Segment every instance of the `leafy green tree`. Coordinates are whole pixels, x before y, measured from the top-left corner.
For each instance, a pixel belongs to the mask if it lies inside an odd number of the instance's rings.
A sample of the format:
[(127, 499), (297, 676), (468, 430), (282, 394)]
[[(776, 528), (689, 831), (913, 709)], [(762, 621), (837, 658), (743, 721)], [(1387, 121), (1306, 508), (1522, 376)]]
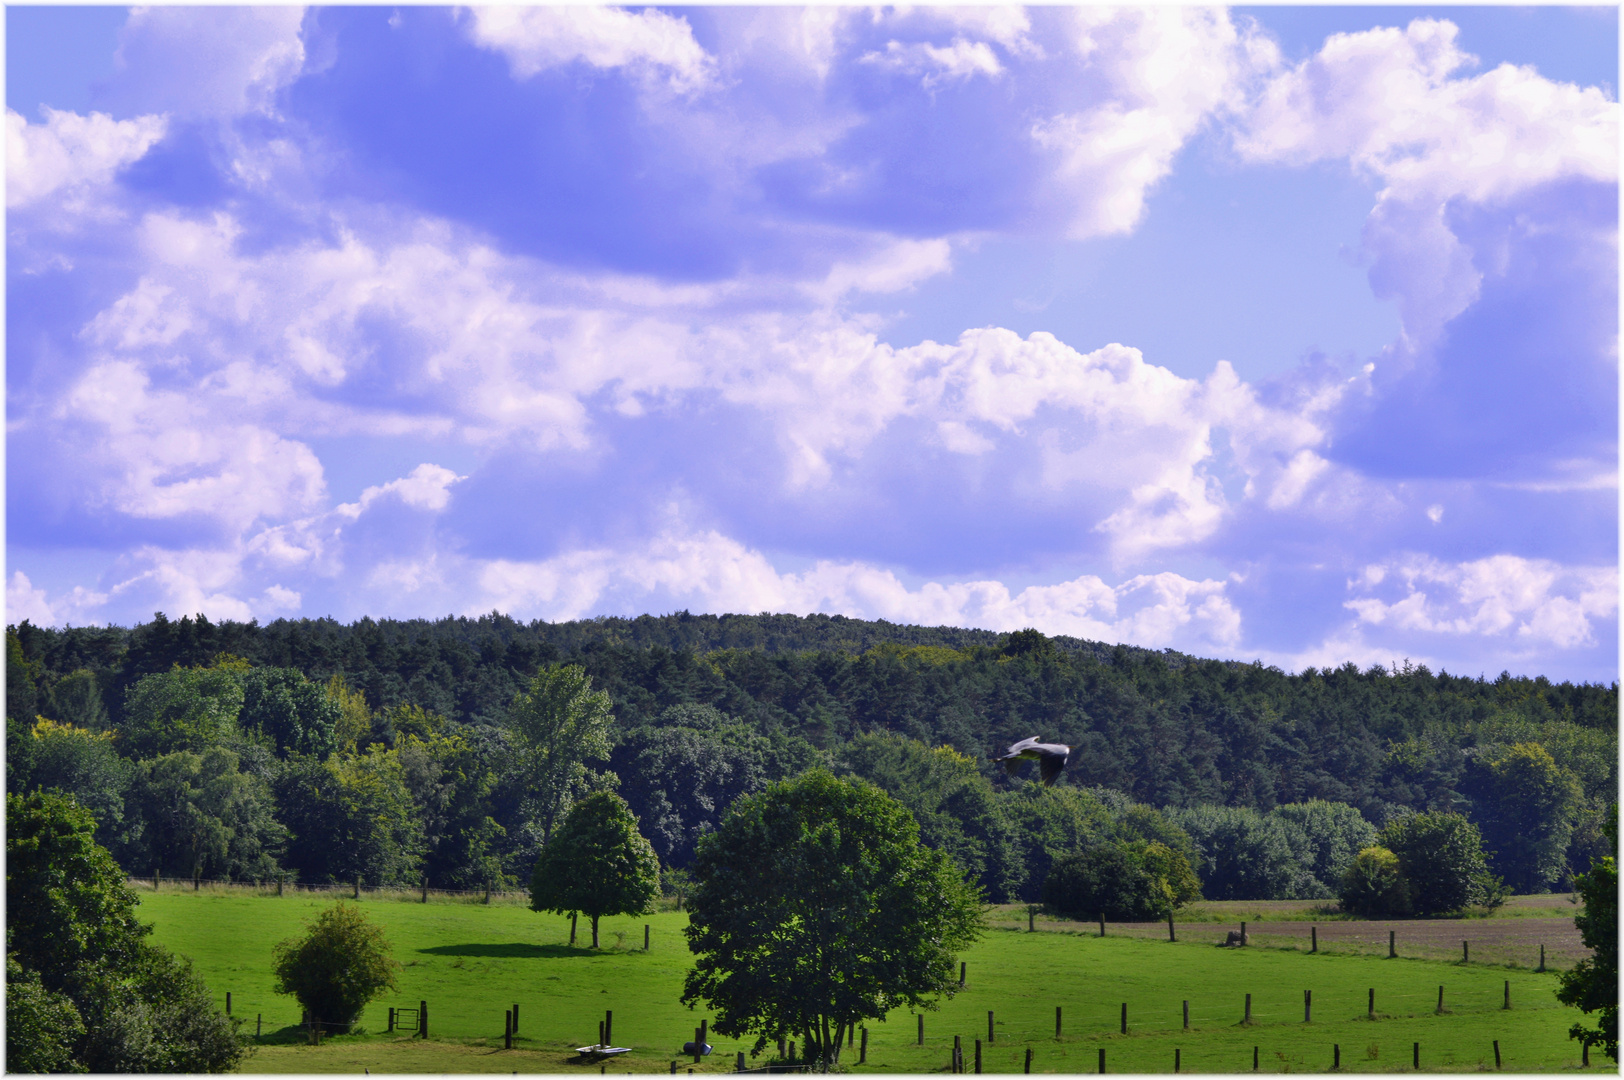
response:
[(538, 824), (544, 842), (586, 786), (587, 774), (586, 761), (610, 756), (609, 730), (613, 719), (609, 694), (592, 688), (591, 679), (579, 665), (556, 665), (541, 669), (514, 701), (509, 711), (509, 723), (529, 793), (525, 811)]
[(238, 672), (219, 667), (178, 668), (145, 676), (128, 690), (125, 703), (121, 747), (128, 756), (141, 758), (187, 750), (199, 752), (222, 741), (234, 729), (244, 698)]
[(238, 754), (218, 746), (199, 754), (182, 751), (139, 762), (130, 800), (146, 826), (139, 841), (130, 845), (130, 858), (139, 869), (156, 868), (170, 875), (244, 879), (270, 878), (279, 872), (288, 832), (277, 819), (270, 784), (258, 776), (240, 771)]
[(1165, 918), (1182, 906), (1201, 897), (1199, 883), (1184, 854), (1157, 841), (1105, 842), (1055, 860), (1045, 881), (1042, 894), (1045, 906), (1056, 914), (1075, 919), (1103, 918), (1119, 921), (1145, 921)]
[(1514, 892), (1541, 892), (1564, 876), (1566, 852), (1573, 832), (1574, 819), (1584, 797), (1578, 780), (1537, 743), (1522, 742), (1494, 747), (1477, 758), (1468, 774), (1467, 792), (1473, 797), (1474, 815), (1491, 855), (1491, 864)]
[(84, 1021), (70, 998), (63, 994), (46, 989), (41, 983), (37, 972), (26, 971), (14, 960), (8, 959), (6, 971), (6, 1069), (12, 1073), (84, 1072), (86, 1067), (74, 1058), (74, 1047), (86, 1035)]
[(1457, 912), (1474, 905), (1496, 906), (1505, 896), (1499, 881), (1489, 872), (1478, 829), (1462, 815), (1451, 813), (1425, 813), (1406, 816), (1389, 823), (1379, 835), (1380, 845), (1395, 854), (1409, 893), (1412, 912), (1424, 916)]
[(888, 732), (860, 733), (843, 748), (841, 761), (857, 775), (873, 783), (904, 804), (919, 823), (922, 843), (947, 852), (981, 887), (988, 897), (1001, 903), (1017, 895), (1026, 876), (1013, 831), (989, 781), (980, 773), (974, 759), (945, 745), (933, 749), (919, 741)]
[(345, 701), (329, 693), (328, 686), (309, 680), (295, 668), (259, 667), (244, 671), (239, 675), (244, 698), (238, 722), (244, 729), (258, 731), (269, 737), (280, 754), (294, 752), (324, 758), (335, 749), (338, 728), (345, 718)]
[(918, 824), (903, 805), (864, 781), (840, 781), (824, 770), (816, 769), (736, 802), (717, 831), (701, 839), (693, 871), (696, 884), (689, 901), (689, 944), (697, 959), (684, 984), (683, 1003), (705, 1002), (716, 1014), (715, 1031), (733, 1037), (756, 1033), (756, 1053), (775, 1037), (801, 1037), (810, 1059), (834, 1064), (852, 1026), (865, 1019), (882, 1019), (895, 1007), (929, 1008), (956, 989), (955, 953), (975, 942), (982, 928), (980, 899), (947, 854), (920, 845)]
[(325, 761), (296, 754), (289, 756), (272, 784), (282, 821), (293, 834), (285, 861), (303, 880), (351, 882), (358, 876), (371, 885), (417, 882), (423, 864), (426, 842), (399, 755), (374, 743), (365, 754), (349, 755), (334, 754)]
[(581, 912), (591, 917), (592, 948), (599, 948), (599, 920), (602, 915), (643, 913), (660, 892), (659, 863), (651, 845), (639, 832), (637, 820), (623, 799), (611, 792), (596, 792), (577, 803), (553, 834), (536, 864), (531, 883), (531, 908), (536, 911)]
[(373, 925), (358, 907), (339, 901), (307, 923), (305, 936), (281, 941), (274, 948), (275, 993), (292, 995), (316, 1022), (348, 1030), (359, 1018), (366, 1004), (384, 991), (396, 989), (395, 973), (401, 966), (391, 958), (389, 945), (380, 927)]
[(137, 768), (117, 753), (110, 732), (101, 732), (41, 718), (35, 722), (28, 738), (28, 751), (8, 762), (9, 781), (19, 793), (37, 789), (56, 791), (69, 796), (92, 812), (98, 824), (97, 842), (120, 854), (141, 831), (139, 814), (128, 814), (127, 798)]
[[(706, 705), (666, 709), (659, 724), (632, 729), (612, 752), (611, 767), (621, 781), (619, 791), (631, 807), (664, 866), (686, 866), (691, 863), (698, 836), (715, 829), (727, 807), (739, 796), (760, 790), (773, 778), (769, 739)], [(668, 723), (674, 713), (686, 723)]]
[[(1575, 919), (1585, 946), (1593, 953), (1560, 976), (1559, 1001), (1579, 1008), (1586, 1014), (1599, 1013), (1597, 1026), (1591, 1029), (1578, 1022), (1570, 1028), (1570, 1036), (1588, 1046), (1600, 1045), (1606, 1054), (1616, 1062), (1618, 1058), (1618, 887), (1616, 855), (1603, 855), (1594, 862), (1588, 872), (1575, 878), (1575, 890), (1583, 900), (1584, 909)], [(1608, 825), (1608, 838), (1615, 851), (1617, 843), (1617, 806), (1615, 802)]]
[(1096, 794), (1069, 785), (1048, 787), (1038, 784), (1025, 784), (1014, 790), (998, 794), (1003, 815), (1013, 829), (1020, 860), (1028, 873), (1018, 892), (1018, 899), (1030, 902), (1037, 901), (1054, 860), (1076, 851), (1093, 846), (1110, 836), (1115, 825), (1112, 815)]
[(1354, 914), (1375, 917), (1401, 917), (1410, 913), (1411, 905), (1409, 886), (1404, 877), (1397, 856), (1387, 848), (1371, 845), (1361, 850), (1344, 870), (1340, 883), (1339, 901), (1342, 910)]
[(25, 656), (21, 641), (18, 635), (8, 628), (6, 636), (7, 661), (6, 682), (6, 714), (8, 719), (13, 719), (27, 726), (32, 724), (38, 707), (38, 692), (36, 686), (36, 665), (31, 665)]
[(1377, 831), (1354, 807), (1347, 804), (1315, 799), (1276, 807), (1269, 816), (1284, 822), (1301, 837), (1304, 846), (1298, 853), (1298, 859), (1311, 882), (1306, 882), (1299, 899), (1335, 896), (1345, 873), (1359, 852), (1376, 843)]
[(50, 714), (53, 719), (82, 728), (98, 732), (106, 730), (109, 725), (109, 719), (102, 695), (101, 685), (95, 672), (81, 667), (57, 680), (50, 693), (51, 705)]
[(220, 1072), (233, 1070), (250, 1048), (237, 1034), (236, 1025), (217, 1010), (207, 989), (185, 963), (143, 939), (151, 931), (134, 916), (138, 898), (124, 883), (124, 874), (108, 852), (94, 842), (94, 822), (90, 812), (56, 793), (7, 796), (7, 1000), (18, 994), (19, 1025), (6, 1031), (9, 1060), (58, 1061), (71, 1040), (73, 1062), (60, 1068), (96, 1072)]
[(1203, 806), (1168, 810), (1166, 815), (1189, 834), (1198, 852), (1197, 868), (1205, 898), (1215, 900), (1293, 899), (1302, 887), (1305, 873), (1297, 851), (1307, 845), (1299, 836), (1294, 837), (1290, 823), (1266, 816), (1249, 807)]

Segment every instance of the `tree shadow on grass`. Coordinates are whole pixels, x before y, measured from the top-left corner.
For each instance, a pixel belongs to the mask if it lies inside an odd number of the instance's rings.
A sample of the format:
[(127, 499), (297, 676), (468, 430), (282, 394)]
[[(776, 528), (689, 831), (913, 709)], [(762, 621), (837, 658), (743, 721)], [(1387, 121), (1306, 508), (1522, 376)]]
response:
[(610, 950), (593, 950), (589, 948), (564, 945), (539, 945), (523, 943), (471, 943), (448, 945), (418, 949), (419, 953), (448, 956), (532, 959), (575, 958), (607, 955)]

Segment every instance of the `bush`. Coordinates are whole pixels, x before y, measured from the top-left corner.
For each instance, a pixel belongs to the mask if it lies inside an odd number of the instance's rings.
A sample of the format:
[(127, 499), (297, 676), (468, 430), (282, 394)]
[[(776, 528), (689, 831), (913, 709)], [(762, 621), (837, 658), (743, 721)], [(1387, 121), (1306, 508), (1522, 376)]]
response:
[(1043, 900), (1049, 909), (1059, 915), (1078, 919), (1103, 918), (1119, 921), (1145, 921), (1164, 918), (1178, 907), (1200, 897), (1199, 885), (1184, 855), (1161, 843), (1153, 842), (1106, 842), (1055, 860), (1044, 883)]
[(1380, 834), (1380, 843), (1395, 855), (1409, 891), (1412, 911), (1419, 916), (1454, 913), (1474, 905), (1498, 906), (1506, 894), (1500, 880), (1489, 873), (1478, 829), (1462, 815), (1449, 813), (1421, 813), (1394, 820)]
[(1342, 909), (1349, 913), (1374, 917), (1407, 915), (1411, 909), (1409, 887), (1402, 874), (1398, 858), (1388, 849), (1378, 846), (1370, 846), (1361, 850), (1349, 865), (1341, 880), (1340, 902)]
[(275, 992), (294, 996), (315, 1021), (348, 1029), (360, 1015), (366, 1004), (385, 989), (395, 989), (398, 964), (389, 957), (390, 948), (380, 928), (372, 925), (358, 908), (340, 901), (308, 924), (308, 934), (302, 939), (290, 939), (275, 946)]

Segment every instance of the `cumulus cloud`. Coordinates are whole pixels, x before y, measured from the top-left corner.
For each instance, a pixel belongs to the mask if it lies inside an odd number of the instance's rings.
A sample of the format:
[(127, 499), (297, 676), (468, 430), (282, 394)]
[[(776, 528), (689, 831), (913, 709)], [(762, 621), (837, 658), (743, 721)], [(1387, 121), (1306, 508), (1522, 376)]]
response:
[(98, 111), (86, 116), (47, 107), (43, 111), (47, 122), (33, 125), (12, 109), (6, 110), (6, 192), (8, 209), (20, 209), (54, 194), (73, 195), (93, 186), (107, 184), (120, 168), (144, 156), (166, 133), (167, 117), (150, 114), (120, 121)]
[(473, 42), (505, 55), (516, 78), (528, 78), (546, 70), (579, 61), (601, 69), (627, 68), (643, 72), (662, 72), (674, 88), (688, 90), (699, 88), (712, 79), (712, 61), (695, 39), (687, 20), (652, 9), (635, 12), (620, 8), (592, 5), (546, 6), (502, 6), (473, 7), (468, 32)]
[(1331, 36), (1316, 55), (1271, 79), (1237, 132), (1236, 147), (1248, 160), (1299, 164), (1341, 159), (1384, 184), (1366, 229), (1365, 246), (1373, 259), (1372, 280), (1379, 295), (1399, 300), (1406, 332), (1418, 345), (1432, 341), (1444, 324), (1477, 299), (1483, 257), (1461, 244), (1450, 226), (1446, 212), (1452, 198), (1493, 204), (1565, 178), (1616, 183), (1618, 163), (1618, 105), (1597, 88), (1550, 81), (1531, 68), (1504, 64), (1475, 77), (1461, 74), (1476, 61), (1457, 46), (1458, 27), (1444, 20), (1416, 19), (1403, 29), (1387, 28)]
[(550, 619), (568, 619), (605, 611), (643, 611), (666, 605), (710, 612), (773, 610), (806, 613), (820, 612), (929, 625), (959, 625), (1009, 631), (1032, 625), (1049, 633), (1160, 646), (1227, 648), (1240, 639), (1240, 615), (1226, 597), (1223, 581), (1194, 581), (1171, 573), (1137, 576), (1113, 587), (1092, 574), (1053, 586), (1031, 586), (1015, 594), (999, 581), (929, 582), (911, 590), (890, 570), (865, 564), (822, 561), (802, 573), (779, 573), (762, 554), (715, 532), (666, 534), (639, 550), (583, 550), (536, 562), (492, 561), (479, 570), (480, 599), (468, 610), (498, 608), (518, 612), (537, 612)]
[(1544, 560), (1505, 554), (1454, 564), (1421, 555), (1368, 566), (1360, 577), (1348, 583), (1351, 590), (1367, 594), (1345, 602), (1362, 623), (1441, 635), (1509, 636), (1519, 644), (1570, 649), (1594, 643), (1592, 619), (1616, 616), (1619, 581), (1616, 567), (1571, 567)]

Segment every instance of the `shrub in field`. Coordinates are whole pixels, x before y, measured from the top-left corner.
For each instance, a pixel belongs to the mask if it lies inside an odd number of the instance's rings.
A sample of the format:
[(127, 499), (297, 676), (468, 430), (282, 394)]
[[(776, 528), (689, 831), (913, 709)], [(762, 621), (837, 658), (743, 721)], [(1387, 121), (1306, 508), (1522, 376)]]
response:
[(283, 941), (274, 948), (275, 992), (294, 996), (316, 1021), (346, 1028), (354, 1023), (367, 1003), (386, 989), (396, 988), (395, 971), (400, 967), (390, 956), (390, 948), (380, 928), (370, 923), (358, 908), (340, 901), (307, 924), (308, 933), (302, 938)]
[(1183, 854), (1155, 841), (1126, 843), (1106, 842), (1055, 860), (1044, 884), (1043, 899), (1047, 907), (1057, 914), (1076, 919), (1103, 918), (1119, 921), (1145, 921), (1165, 918), (1180, 906), (1201, 897), (1199, 883)]
[(1394, 820), (1380, 834), (1380, 843), (1395, 855), (1408, 888), (1413, 912), (1421, 916), (1456, 912), (1473, 905), (1499, 906), (1506, 894), (1498, 878), (1489, 873), (1478, 829), (1462, 815), (1449, 813), (1421, 813)]
[(592, 948), (599, 948), (599, 920), (602, 915), (634, 914), (646, 911), (659, 890), (659, 863), (648, 840), (638, 832), (637, 821), (626, 802), (612, 792), (597, 792), (576, 803), (548, 842), (536, 864), (531, 882), (532, 910), (562, 913), (581, 912), (592, 918)]
[(1375, 917), (1407, 915), (1411, 909), (1409, 888), (1400, 869), (1398, 858), (1388, 849), (1373, 845), (1360, 851), (1349, 865), (1341, 880), (1340, 903), (1343, 910), (1353, 914)]
[(808, 1060), (834, 1065), (854, 1025), (903, 1006), (925, 1009), (956, 989), (956, 952), (974, 942), (981, 930), (981, 903), (961, 870), (946, 853), (920, 844), (918, 823), (901, 803), (865, 781), (842, 781), (817, 769), (736, 802), (717, 831), (701, 838), (693, 870), (697, 884), (690, 902), (689, 946), (697, 956), (681, 997), (685, 1004), (704, 1002), (716, 1017), (714, 1031), (733, 1038), (756, 1034), (755, 1053), (780, 1036), (800, 1040)]
[(7, 797), (7, 1066), (10, 1071), (173, 1072), (222, 1072), (234, 1069), (249, 1049), (186, 962), (144, 940), (149, 931), (133, 914), (138, 901), (109, 853), (93, 841), (95, 823), (89, 811), (54, 793)]

